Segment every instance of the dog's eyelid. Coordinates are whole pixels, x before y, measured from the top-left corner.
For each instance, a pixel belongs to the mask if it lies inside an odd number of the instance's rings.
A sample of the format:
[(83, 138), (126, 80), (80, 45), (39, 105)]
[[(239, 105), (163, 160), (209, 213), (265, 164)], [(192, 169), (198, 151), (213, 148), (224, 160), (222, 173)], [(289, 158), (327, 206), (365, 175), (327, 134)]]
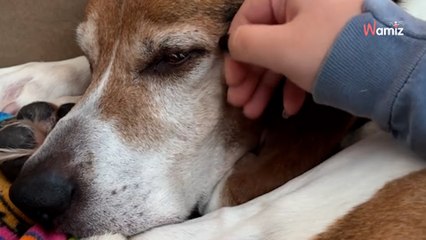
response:
[(203, 48), (192, 47), (194, 48), (186, 49), (187, 50), (176, 48), (174, 49), (164, 48), (161, 50), (145, 64), (142, 66), (138, 72), (138, 76), (144, 73), (161, 74), (172, 74), (180, 70), (184, 66), (189, 64), (193, 60), (197, 58), (206, 54), (208, 52)]

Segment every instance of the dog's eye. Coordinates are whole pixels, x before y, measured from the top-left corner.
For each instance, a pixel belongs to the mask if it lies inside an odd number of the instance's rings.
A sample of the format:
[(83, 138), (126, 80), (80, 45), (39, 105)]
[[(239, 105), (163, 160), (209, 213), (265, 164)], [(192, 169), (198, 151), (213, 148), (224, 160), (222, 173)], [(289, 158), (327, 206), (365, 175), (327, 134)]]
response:
[(165, 56), (164, 61), (169, 64), (177, 66), (183, 64), (190, 56), (190, 54), (188, 53), (175, 53)]
[(170, 51), (166, 51), (161, 54), (157, 57), (140, 72), (150, 73), (149, 72), (157, 74), (170, 74), (182, 72), (183, 70), (188, 69), (195, 63), (195, 59), (201, 56), (207, 52), (204, 50), (193, 50), (189, 51), (176, 51), (172, 52)]

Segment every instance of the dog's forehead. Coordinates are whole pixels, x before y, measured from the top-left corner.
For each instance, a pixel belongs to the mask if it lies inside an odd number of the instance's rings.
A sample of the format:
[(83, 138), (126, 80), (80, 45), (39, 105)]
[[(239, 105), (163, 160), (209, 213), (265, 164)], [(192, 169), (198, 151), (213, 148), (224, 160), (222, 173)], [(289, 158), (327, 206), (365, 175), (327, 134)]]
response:
[(136, 42), (135, 39), (141, 39), (152, 40), (152, 35), (170, 31), (179, 32), (185, 26), (192, 26), (192, 29), (205, 30), (204, 32), (212, 36), (216, 36), (223, 33), (241, 4), (243, 0), (118, 0), (114, 1), (104, 0), (89, 0), (86, 10), (86, 19), (85, 23), (81, 25), (78, 34), (78, 38), (83, 50), (96, 58), (109, 58), (108, 53), (112, 51), (116, 39), (125, 39), (129, 45)]
[(96, 15), (103, 18), (112, 18), (116, 20), (123, 13), (126, 19), (130, 19), (134, 23), (136, 19), (161, 24), (167, 24), (179, 22), (187, 22), (192, 19), (207, 19), (222, 23), (230, 20), (240, 5), (243, 0), (120, 0), (116, 1), (96, 0), (90, 0), (87, 9), (86, 14), (87, 16)]

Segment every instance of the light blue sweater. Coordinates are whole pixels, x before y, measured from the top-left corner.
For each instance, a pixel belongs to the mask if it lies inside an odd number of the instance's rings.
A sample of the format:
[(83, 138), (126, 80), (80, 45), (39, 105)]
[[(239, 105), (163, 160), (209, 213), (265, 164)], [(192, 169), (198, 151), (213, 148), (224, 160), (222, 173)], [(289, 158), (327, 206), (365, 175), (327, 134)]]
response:
[[(391, 132), (396, 138), (404, 141), (416, 152), (426, 158), (426, 22), (420, 20), (413, 17), (389, 0), (366, 0), (364, 6), (364, 13), (351, 20), (336, 41), (324, 63), (321, 71), (317, 78), (313, 93), (316, 102), (345, 110), (356, 115), (372, 119), (384, 129)], [(378, 34), (398, 32), (402, 30), (391, 30), (388, 28), (403, 28), (404, 36), (386, 36), (372, 35), (375, 20)]]

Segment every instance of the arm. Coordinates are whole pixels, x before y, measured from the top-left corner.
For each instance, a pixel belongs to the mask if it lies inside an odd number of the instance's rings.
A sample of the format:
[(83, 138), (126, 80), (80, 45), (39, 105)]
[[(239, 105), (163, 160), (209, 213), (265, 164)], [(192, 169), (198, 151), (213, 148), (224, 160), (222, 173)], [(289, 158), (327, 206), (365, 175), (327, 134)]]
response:
[[(395, 137), (406, 142), (413, 150), (421, 155), (426, 157), (426, 23), (412, 17), (390, 1), (366, 0), (364, 7), (364, 13), (354, 18), (345, 28), (334, 44), (322, 67), (313, 90), (314, 97), (317, 102), (346, 110), (356, 115), (370, 118), (376, 122), (384, 129), (391, 132)], [(393, 21), (399, 21), (404, 29), (404, 36), (371, 36), (371, 30), (369, 36), (365, 36), (364, 23), (368, 32), (368, 24), (374, 25), (375, 20), (377, 24), (377, 28), (390, 27)]]

